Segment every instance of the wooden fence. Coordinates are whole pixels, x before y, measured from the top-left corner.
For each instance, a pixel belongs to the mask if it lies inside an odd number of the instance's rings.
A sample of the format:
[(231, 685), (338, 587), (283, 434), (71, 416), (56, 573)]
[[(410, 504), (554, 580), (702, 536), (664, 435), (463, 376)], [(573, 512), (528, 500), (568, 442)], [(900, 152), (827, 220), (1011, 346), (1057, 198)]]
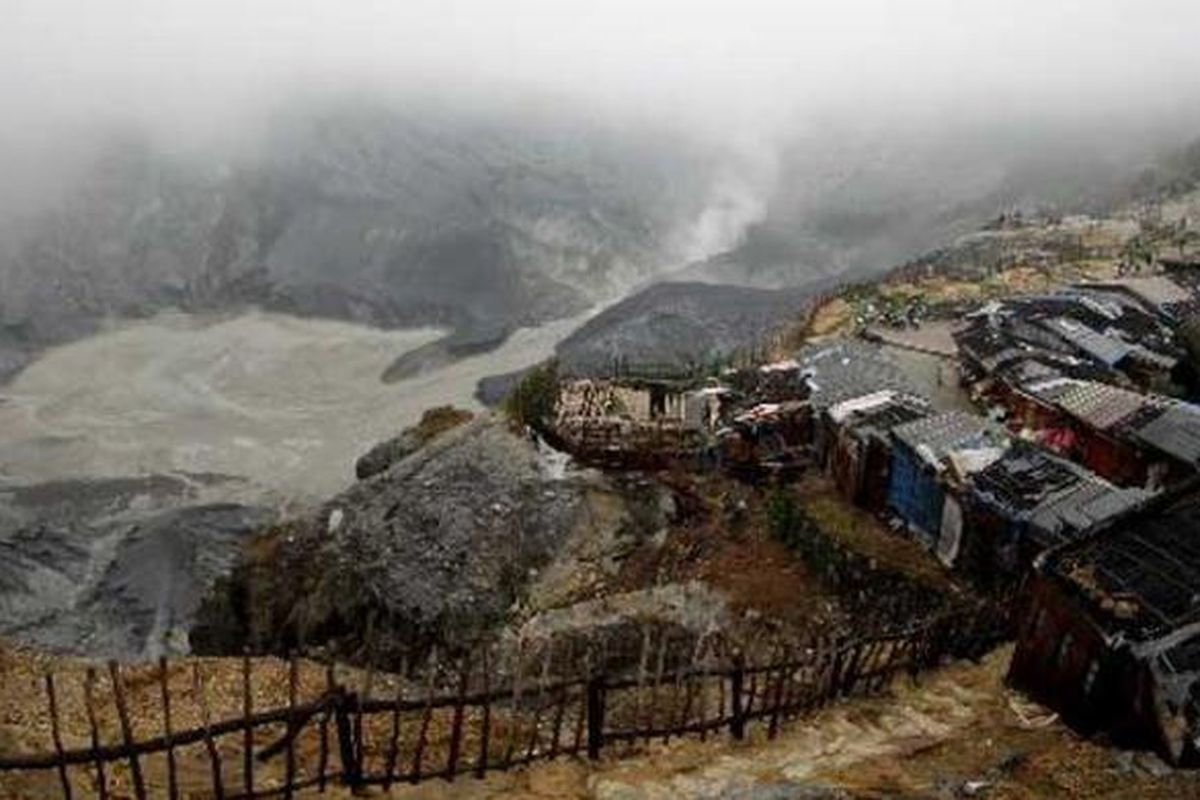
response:
[[(109, 663), (110, 702), (102, 705), (95, 696), (96, 670), (89, 670), (83, 688), (87, 723), (73, 726), (85, 746), (69, 748), (64, 744), (60, 680), (47, 673), (44, 685), (52, 749), (37, 754), (0, 753), (0, 781), (15, 771), (55, 772), (64, 797), (93, 796), (106, 800), (112, 793), (139, 798), (201, 796), (219, 799), (288, 796), (303, 788), (325, 789), (331, 782), (356, 787), (454, 779), (565, 756), (599, 757), (678, 736), (746, 738), (755, 726), (773, 738), (784, 723), (845, 696), (881, 691), (900, 673), (914, 676), (948, 658), (977, 657), (1008, 636), (1006, 616), (994, 607), (979, 607), (930, 620), (913, 629), (864, 639), (764, 645), (753, 655), (725, 646), (718, 637), (688, 638), (675, 629), (645, 629), (624, 655), (550, 641), (533, 648), (483, 649), (474, 658), (436, 665), (407, 677), (358, 670), (354, 689), (337, 679), (332, 665), (303, 700), (298, 676), (303, 668), (311, 679), (320, 666), (292, 659), (268, 676), (264, 667), (244, 658), (233, 691), (240, 694), (240, 714), (214, 721), (203, 665), (167, 662), (131, 670)], [(130, 685), (141, 691), (139, 708), (151, 709), (158, 735), (136, 738), (131, 721)], [(264, 710), (254, 709), (255, 680), (278, 693), (286, 683), (286, 704)], [(102, 706), (115, 720), (120, 742), (103, 742), (97, 718)], [(173, 726), (185, 700), (200, 723), (186, 729)]]

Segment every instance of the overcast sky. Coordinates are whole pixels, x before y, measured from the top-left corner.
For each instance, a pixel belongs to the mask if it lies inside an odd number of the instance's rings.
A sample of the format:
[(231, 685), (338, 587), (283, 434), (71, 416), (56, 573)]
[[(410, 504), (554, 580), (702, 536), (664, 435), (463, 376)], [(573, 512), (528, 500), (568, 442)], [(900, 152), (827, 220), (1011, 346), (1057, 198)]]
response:
[(384, 87), (468, 96), (515, 97), (531, 93), (586, 103), (602, 110), (679, 120), (719, 129), (767, 128), (833, 107), (859, 114), (964, 110), (1074, 114), (1100, 106), (1107, 109), (1167, 107), (1191, 97), (1200, 77), (1200, 2), (1181, 0), (1057, 2), (1053, 0), (871, 0), (816, 2), (657, 0), (338, 0), (4, 0), (0, 30), (0, 92), (7, 124), (24, 130), (126, 116), (192, 128), (227, 124), (227, 116), (303, 88)]

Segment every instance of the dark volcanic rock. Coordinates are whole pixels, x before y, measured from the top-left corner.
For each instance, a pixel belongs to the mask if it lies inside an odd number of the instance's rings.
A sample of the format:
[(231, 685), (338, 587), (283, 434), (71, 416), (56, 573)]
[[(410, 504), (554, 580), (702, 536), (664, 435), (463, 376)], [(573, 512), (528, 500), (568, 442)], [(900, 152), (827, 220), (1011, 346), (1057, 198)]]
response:
[(356, 461), (355, 468), (356, 477), (361, 481), (385, 471), (395, 464), (414, 453), (435, 437), (471, 420), (473, 416), (470, 412), (464, 411), (448, 406), (444, 406), (427, 410), (417, 424), (408, 428), (396, 437), (379, 443)]
[(424, 445), (425, 439), (414, 430), (410, 429), (403, 432), (398, 436), (375, 445), (355, 462), (355, 474), (357, 479), (364, 480), (385, 471), (392, 465), (414, 453)]
[(475, 397), (480, 403), (490, 408), (498, 407), (520, 382), (535, 366), (531, 366), (527, 368), (500, 375), (486, 377), (477, 382)]
[(492, 351), (503, 344), (511, 332), (511, 327), (501, 322), (490, 325), (478, 325), (469, 329), (461, 330), (404, 354), (395, 360), (382, 375), (384, 383), (394, 383), (447, 365), (459, 359)]
[(183, 637), (200, 599), (214, 579), (229, 570), (240, 553), (242, 537), (270, 522), (274, 514), (263, 509), (236, 505), (196, 505), (191, 481), (169, 476), (68, 481), (0, 488), (0, 634), (30, 641), (54, 650), (118, 657), (149, 656), (183, 649)]
[(562, 372), (577, 375), (611, 374), (615, 366), (650, 367), (669, 365), (677, 369), (702, 368), (760, 340), (782, 324), (798, 319), (807, 301), (825, 283), (785, 290), (767, 290), (706, 283), (659, 283), (603, 311), (559, 344), (557, 355)]

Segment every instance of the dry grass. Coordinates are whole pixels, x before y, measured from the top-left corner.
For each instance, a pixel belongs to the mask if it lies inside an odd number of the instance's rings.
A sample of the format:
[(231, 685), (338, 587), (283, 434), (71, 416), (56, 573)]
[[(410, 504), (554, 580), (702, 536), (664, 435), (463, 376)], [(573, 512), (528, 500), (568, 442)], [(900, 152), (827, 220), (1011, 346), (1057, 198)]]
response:
[(823, 476), (808, 476), (797, 486), (797, 495), (805, 512), (816, 521), (827, 534), (836, 538), (852, 550), (872, 559), (883, 568), (900, 573), (921, 584), (941, 590), (952, 589), (952, 582), (948, 574), (921, 545), (908, 538), (894, 534), (873, 514), (847, 503), (837, 492), (831, 481)]

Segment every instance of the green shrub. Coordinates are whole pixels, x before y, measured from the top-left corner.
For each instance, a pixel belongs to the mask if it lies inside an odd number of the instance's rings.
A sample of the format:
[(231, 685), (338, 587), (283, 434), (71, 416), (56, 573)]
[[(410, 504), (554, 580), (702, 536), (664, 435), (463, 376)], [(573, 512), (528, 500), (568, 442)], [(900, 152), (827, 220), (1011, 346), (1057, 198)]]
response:
[(558, 403), (559, 383), (557, 362), (550, 361), (533, 369), (526, 374), (504, 401), (504, 410), (509, 419), (515, 426), (531, 428), (535, 430), (543, 430), (553, 421)]
[(794, 549), (800, 544), (800, 536), (802, 525), (802, 518), (793, 495), (783, 488), (778, 487), (773, 489), (767, 500), (766, 509), (768, 525), (772, 536), (789, 548)]

